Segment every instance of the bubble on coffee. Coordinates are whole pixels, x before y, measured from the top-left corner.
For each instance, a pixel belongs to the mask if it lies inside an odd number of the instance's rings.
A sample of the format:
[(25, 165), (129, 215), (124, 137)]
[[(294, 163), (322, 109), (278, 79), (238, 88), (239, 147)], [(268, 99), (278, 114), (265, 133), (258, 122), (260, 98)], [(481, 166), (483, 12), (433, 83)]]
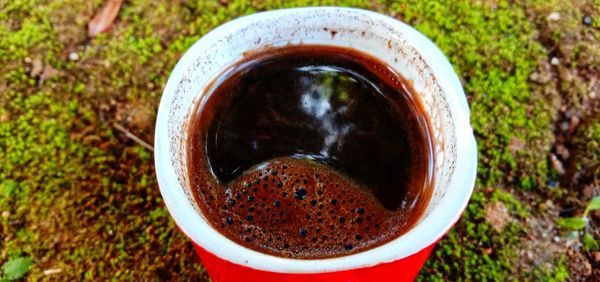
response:
[(427, 118), (409, 86), (402, 84), (402, 79), (383, 63), (365, 54), (345, 48), (306, 45), (276, 48), (253, 54), (222, 74), (213, 88), (198, 105), (189, 122), (188, 168), (195, 199), (208, 222), (227, 238), (246, 247), (273, 255), (302, 259), (339, 257), (371, 249), (401, 236), (417, 222), (430, 197), (432, 181), (431, 143)]
[[(387, 232), (394, 233), (406, 222), (399, 218), (389, 221), (391, 211), (386, 210), (366, 189), (345, 176), (315, 161), (285, 157), (271, 160), (249, 169), (225, 187), (221, 213), (222, 221), (222, 228), (230, 230), (248, 242), (290, 257), (295, 257), (300, 254), (304, 257), (327, 257), (354, 249), (361, 249), (377, 242), (380, 236), (388, 236)], [(241, 202), (245, 204), (231, 204)]]

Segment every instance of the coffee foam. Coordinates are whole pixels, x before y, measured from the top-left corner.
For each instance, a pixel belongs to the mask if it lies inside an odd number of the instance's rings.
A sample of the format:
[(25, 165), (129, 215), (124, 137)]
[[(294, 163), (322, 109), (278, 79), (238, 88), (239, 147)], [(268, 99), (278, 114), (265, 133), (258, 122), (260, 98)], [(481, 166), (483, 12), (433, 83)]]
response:
[(336, 256), (358, 252), (386, 242), (398, 236), (398, 231), (406, 224), (404, 212), (386, 210), (365, 188), (329, 167), (311, 160), (287, 157), (272, 160), (251, 168), (221, 189), (201, 189), (201, 194), (210, 205), (219, 210), (219, 219), (212, 222), (220, 222), (220, 229), (230, 238), (248, 245), (260, 246), (261, 251), (267, 250), (274, 254), (296, 258), (311, 258)]

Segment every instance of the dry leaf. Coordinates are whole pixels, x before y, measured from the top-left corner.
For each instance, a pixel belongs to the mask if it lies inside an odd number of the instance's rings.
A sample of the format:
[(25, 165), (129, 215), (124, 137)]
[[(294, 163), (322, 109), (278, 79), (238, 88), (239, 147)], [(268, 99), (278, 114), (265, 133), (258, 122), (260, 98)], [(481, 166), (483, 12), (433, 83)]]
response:
[(32, 63), (32, 67), (30, 73), (30, 77), (36, 77), (42, 73), (43, 69), (43, 61), (39, 58), (35, 58)]
[(59, 74), (60, 72), (54, 68), (49, 64), (46, 64), (44, 67), (42, 74), (40, 75), (40, 79), (39, 84), (43, 84), (44, 81), (53, 77)]
[(89, 22), (88, 27), (88, 37), (94, 37), (98, 34), (107, 30), (112, 24), (116, 18), (119, 10), (123, 0), (108, 0), (102, 10), (96, 14), (94, 18)]

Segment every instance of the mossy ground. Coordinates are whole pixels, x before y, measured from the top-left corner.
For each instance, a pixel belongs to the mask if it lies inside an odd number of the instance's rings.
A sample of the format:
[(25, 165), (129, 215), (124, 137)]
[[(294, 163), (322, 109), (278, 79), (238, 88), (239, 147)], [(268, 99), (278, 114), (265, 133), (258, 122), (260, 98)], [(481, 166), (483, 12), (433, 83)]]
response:
[[(545, 238), (534, 239), (538, 225), (550, 225), (552, 236), (561, 236), (552, 223), (557, 217), (561, 205), (581, 211), (585, 201), (599, 192), (598, 167), (598, 96), (600, 5), (597, 1), (504, 1), (500, 0), (456, 1), (262, 1), (240, 0), (218, 1), (125, 1), (117, 19), (110, 31), (92, 39), (86, 37), (86, 24), (105, 1), (49, 1), (15, 0), (0, 2), (0, 236), (0, 263), (19, 256), (33, 257), (35, 263), (26, 280), (201, 280), (207, 278), (190, 245), (171, 220), (161, 200), (154, 175), (152, 153), (131, 140), (115, 127), (115, 123), (125, 127), (143, 140), (152, 141), (154, 120), (162, 89), (175, 62), (189, 46), (212, 28), (235, 17), (268, 9), (312, 5), (341, 5), (373, 9), (408, 22), (427, 35), (447, 54), (461, 78), (471, 106), (473, 124), (480, 154), (477, 186), (470, 204), (455, 229), (442, 240), (421, 273), (420, 280), (559, 280), (592, 277), (571, 267), (564, 244)], [(572, 165), (580, 177), (568, 185), (550, 159), (562, 142), (554, 142), (564, 118), (573, 119), (568, 110), (576, 111), (582, 126), (571, 131), (568, 147), (572, 152), (597, 152), (577, 159)], [(491, 224), (488, 206), (501, 202), (510, 221), (501, 227)], [(528, 258), (527, 244), (553, 250), (542, 257)], [(593, 19), (592, 26), (583, 26), (581, 18), (586, 15)], [(561, 17), (558, 21), (548, 19), (551, 12), (559, 12)], [(562, 195), (570, 195), (579, 201), (561, 201)], [(562, 61), (558, 66), (549, 63), (554, 56)], [(572, 188), (589, 186), (587, 194)], [(74, 52), (77, 60), (68, 58)]]

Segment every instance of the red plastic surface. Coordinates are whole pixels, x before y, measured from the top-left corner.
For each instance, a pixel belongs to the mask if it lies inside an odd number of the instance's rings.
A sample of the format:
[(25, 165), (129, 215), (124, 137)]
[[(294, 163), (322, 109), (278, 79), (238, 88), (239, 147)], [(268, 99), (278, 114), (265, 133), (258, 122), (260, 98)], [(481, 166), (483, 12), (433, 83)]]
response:
[(194, 244), (204, 266), (213, 282), (295, 282), (316, 281), (339, 282), (360, 282), (413, 281), (417, 275), (430, 254), (435, 244), (430, 245), (419, 252), (407, 257), (393, 262), (380, 264), (375, 266), (337, 272), (306, 274), (300, 274), (278, 273), (258, 270), (229, 262), (220, 258), (209, 252), (199, 246)]

